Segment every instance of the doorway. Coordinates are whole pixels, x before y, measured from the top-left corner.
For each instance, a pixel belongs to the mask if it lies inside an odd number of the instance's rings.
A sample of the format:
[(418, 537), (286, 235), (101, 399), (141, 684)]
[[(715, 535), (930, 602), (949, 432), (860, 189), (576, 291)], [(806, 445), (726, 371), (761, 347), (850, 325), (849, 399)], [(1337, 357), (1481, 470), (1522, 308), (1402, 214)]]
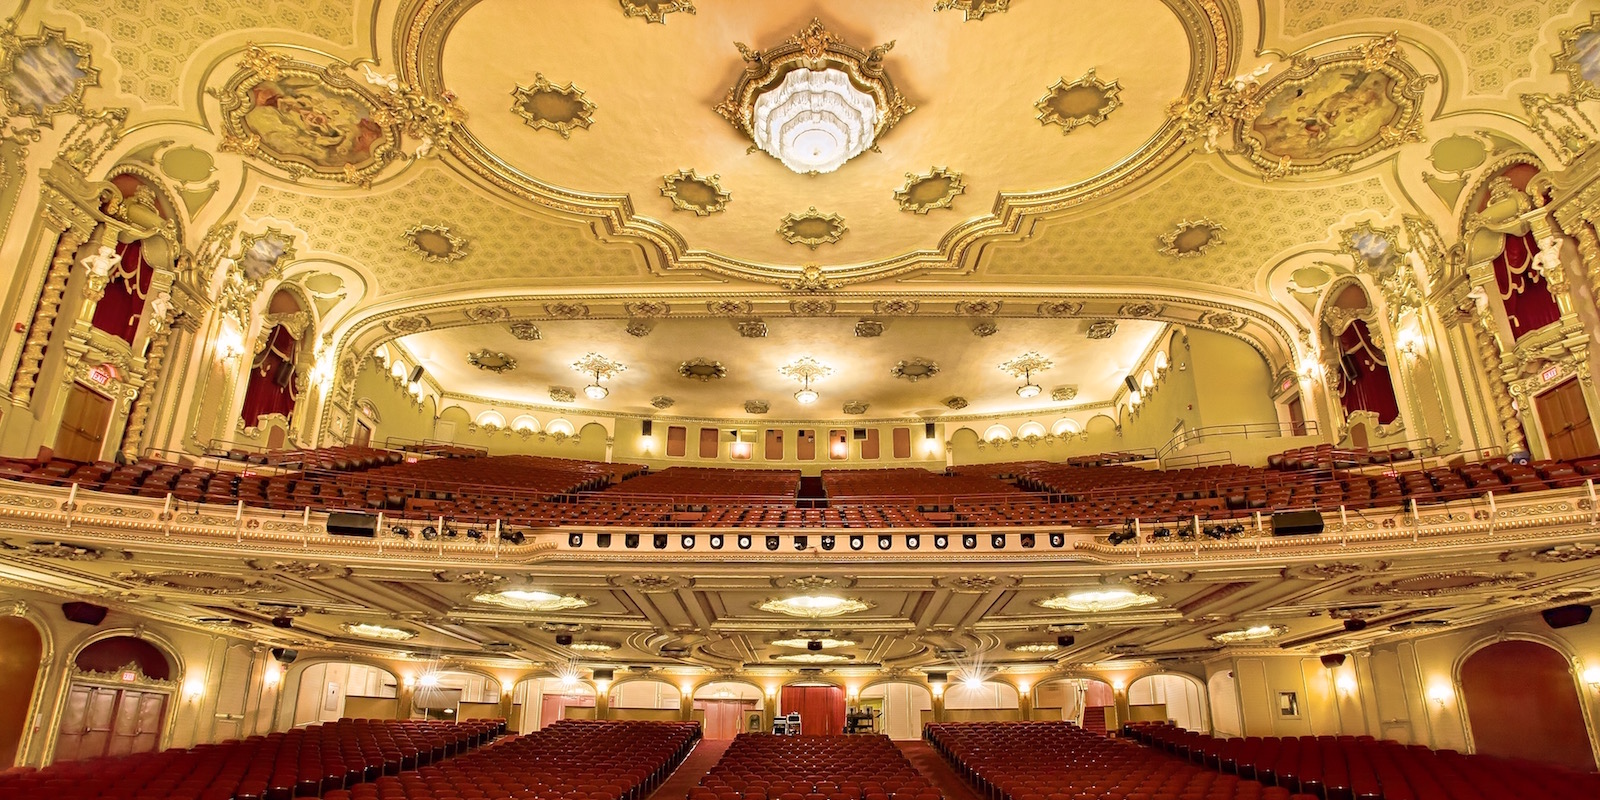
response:
[(144, 689), (104, 686), (74, 682), (69, 687), (66, 707), (61, 719), (54, 760), (60, 762), (152, 752), (158, 749), (168, 695), (164, 692)]
[(364, 448), (370, 445), (372, 434), (372, 430), (366, 423), (357, 420), (354, 434), (354, 446)]
[(1558, 764), (1582, 772), (1594, 772), (1595, 761), (1579, 695), (1567, 657), (1549, 646), (1531, 641), (1512, 640), (1493, 643), (1471, 654), (1461, 666), (1460, 684), (1476, 753), (1510, 758)]
[(74, 382), (69, 390), (65, 408), (54, 446), (55, 455), (60, 458), (91, 463), (100, 459), (106, 432), (110, 421), (113, 401), (81, 384)]
[(703, 686), (696, 690), (693, 696), (693, 711), (695, 717), (701, 719), (705, 738), (709, 740), (732, 739), (740, 733), (762, 731), (764, 727), (764, 697), (761, 691), (752, 685), (734, 682), (718, 682)]
[(1554, 388), (1534, 397), (1540, 424), (1544, 429), (1549, 459), (1570, 460), (1600, 453), (1600, 448), (1581, 388), (1576, 378), (1571, 378)]

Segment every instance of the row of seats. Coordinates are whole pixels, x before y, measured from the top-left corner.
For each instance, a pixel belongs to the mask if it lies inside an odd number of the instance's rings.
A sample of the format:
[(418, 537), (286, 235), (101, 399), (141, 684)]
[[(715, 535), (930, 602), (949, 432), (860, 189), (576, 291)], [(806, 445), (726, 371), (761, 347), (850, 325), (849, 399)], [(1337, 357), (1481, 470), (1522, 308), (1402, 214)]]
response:
[(923, 735), (986, 800), (1318, 800), (1311, 795), (1292, 794), (1289, 790), (1199, 767), (1170, 755), (1145, 748), (1130, 740), (1106, 738), (1064, 721), (1016, 722), (937, 723), (927, 725)]
[(117, 800), (289, 800), (294, 797), (328, 797), (331, 793), (447, 759), (489, 742), (505, 730), (501, 720), (455, 722), (346, 719), (282, 732), (184, 749), (57, 763), (41, 769), (18, 769), (0, 773), (0, 797), (75, 800), (110, 798)]
[(989, 475), (960, 472), (948, 474), (934, 473), (922, 468), (898, 468), (879, 470), (822, 470), (821, 477), (828, 497), (833, 499), (850, 497), (905, 498), (919, 503), (936, 502), (952, 503), (955, 496), (1018, 495), (1024, 494), (1015, 484)]
[(905, 757), (887, 736), (879, 735), (779, 736), (767, 733), (739, 734), (719, 761), (689, 794), (688, 800), (942, 800), (943, 796)]
[(1547, 798), (1600, 797), (1600, 776), (1573, 772), (1553, 766), (1400, 744), (1364, 736), (1257, 737), (1222, 739), (1192, 732), (1164, 723), (1137, 723), (1126, 726), (1123, 733), (1141, 742), (1213, 769), (1333, 800), (1531, 800)]
[(561, 720), (538, 731), (434, 765), (322, 795), (326, 800), (644, 800), (686, 756), (701, 736), (698, 722)]

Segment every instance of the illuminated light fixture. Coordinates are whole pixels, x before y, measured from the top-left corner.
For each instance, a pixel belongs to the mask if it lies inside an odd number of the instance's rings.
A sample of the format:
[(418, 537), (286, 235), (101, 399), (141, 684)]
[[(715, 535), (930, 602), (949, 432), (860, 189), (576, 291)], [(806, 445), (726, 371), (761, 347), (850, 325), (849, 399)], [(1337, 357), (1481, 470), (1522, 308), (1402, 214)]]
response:
[(195, 677), (187, 680), (184, 685), (184, 694), (185, 698), (192, 700), (196, 699), (203, 695), (205, 687), (205, 683), (203, 678)]
[(1057, 643), (1048, 641), (1031, 641), (1012, 644), (1007, 648), (1014, 652), (1046, 654), (1058, 651), (1061, 647)]
[(1231, 631), (1215, 634), (1210, 637), (1213, 641), (1223, 644), (1260, 641), (1272, 639), (1282, 635), (1287, 632), (1287, 628), (1280, 625), (1259, 625), (1244, 629)]
[(263, 684), (268, 687), (272, 687), (277, 685), (281, 679), (282, 675), (280, 668), (275, 664), (269, 664), (263, 674)]
[(592, 605), (593, 601), (585, 598), (569, 595), (561, 595), (540, 590), (522, 589), (509, 589), (500, 591), (478, 594), (472, 600), (477, 603), (499, 606), (527, 611), (558, 611), (582, 608)]
[(839, 441), (832, 444), (830, 450), (832, 457), (839, 459), (843, 459), (847, 457), (849, 452), (849, 445), (843, 441)]
[(811, 404), (816, 402), (820, 395), (809, 387), (812, 381), (823, 379), (833, 374), (834, 370), (831, 366), (824, 364), (809, 356), (805, 356), (779, 368), (779, 373), (785, 377), (802, 383), (802, 389), (794, 393), (795, 400), (802, 404)]
[(1442, 683), (1434, 683), (1427, 689), (1427, 697), (1442, 709), (1446, 705), (1453, 695), (1452, 689), (1449, 685)]
[(978, 690), (982, 688), (985, 682), (982, 676), (974, 673), (975, 674), (969, 674), (963, 678), (962, 682), (965, 688), (972, 690)]
[(340, 628), (347, 633), (364, 638), (395, 641), (405, 641), (417, 637), (418, 633), (412, 630), (368, 623), (341, 623)]
[(1094, 613), (1107, 612), (1151, 605), (1159, 602), (1159, 598), (1153, 595), (1136, 592), (1126, 589), (1117, 588), (1113, 589), (1086, 591), (1052, 597), (1036, 601), (1036, 605), (1046, 609)]
[(1600, 667), (1590, 667), (1584, 670), (1581, 677), (1584, 683), (1592, 690), (1600, 691)]
[(571, 364), (574, 371), (587, 375), (592, 375), (595, 382), (584, 387), (584, 392), (587, 397), (594, 400), (601, 400), (608, 396), (609, 390), (601, 384), (602, 380), (613, 377), (626, 369), (625, 365), (598, 354), (590, 352)]
[(816, 618), (832, 617), (868, 610), (873, 604), (854, 598), (846, 598), (830, 595), (798, 595), (786, 598), (772, 598), (758, 604), (756, 609), (770, 613), (779, 613), (795, 617)]
[(598, 641), (582, 641), (570, 645), (570, 649), (583, 652), (595, 652), (597, 653), (610, 652), (616, 649), (615, 645), (608, 642)]
[(1337, 678), (1335, 683), (1337, 691), (1345, 695), (1352, 694), (1357, 690), (1357, 683), (1355, 679), (1348, 675), (1342, 675)]
[(1029, 351), (998, 365), (999, 369), (1013, 377), (1024, 379), (1024, 384), (1016, 389), (1017, 395), (1024, 399), (1035, 397), (1043, 390), (1031, 381), (1032, 372), (1043, 372), (1053, 368), (1053, 361), (1034, 351)]
[(435, 673), (427, 673), (418, 678), (418, 684), (423, 687), (436, 687), (439, 683), (439, 676)]
[(853, 640), (828, 638), (812, 639), (803, 638), (777, 639), (770, 643), (775, 646), (803, 649), (810, 648), (812, 642), (817, 642), (821, 649), (832, 649), (855, 646), (859, 643)]
[(826, 30), (820, 20), (814, 20), (780, 45), (761, 52), (738, 44), (747, 64), (738, 81), (714, 110), (752, 138), (757, 146), (799, 174), (829, 173), (872, 147), (875, 141), (914, 108), (894, 87), (884, 69), (883, 59), (893, 42), (865, 51), (845, 43), (841, 37)]
[(569, 688), (575, 686), (579, 681), (578, 676), (572, 672), (565, 672), (560, 677), (560, 681), (562, 685)]
[(849, 656), (833, 654), (815, 653), (808, 652), (778, 655), (773, 657), (774, 661), (790, 663), (815, 664), (826, 664), (846, 662), (851, 660)]
[(218, 357), (224, 360), (230, 360), (240, 357), (244, 351), (243, 337), (237, 324), (230, 317), (224, 317), (220, 328), (215, 338), (215, 349)]

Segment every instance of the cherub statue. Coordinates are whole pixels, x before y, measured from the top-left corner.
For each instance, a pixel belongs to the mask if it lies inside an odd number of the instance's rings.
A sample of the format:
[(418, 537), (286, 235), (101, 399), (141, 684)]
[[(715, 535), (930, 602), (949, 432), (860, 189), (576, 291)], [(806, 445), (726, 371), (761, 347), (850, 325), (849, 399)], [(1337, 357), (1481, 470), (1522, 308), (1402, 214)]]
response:
[(396, 74), (384, 74), (376, 71), (370, 63), (362, 63), (362, 68), (365, 78), (369, 84), (382, 87), (392, 92), (400, 92), (400, 83)]
[(150, 302), (150, 309), (154, 319), (163, 320), (169, 319), (173, 308), (172, 296), (169, 292), (164, 291), (157, 294)]
[(98, 278), (108, 278), (113, 270), (121, 263), (122, 256), (109, 246), (102, 245), (95, 254), (85, 257), (81, 262), (91, 275)]
[(1560, 252), (1565, 239), (1557, 235), (1550, 235), (1538, 241), (1539, 251), (1533, 258), (1530, 264), (1548, 283), (1553, 279), (1559, 280), (1562, 276), (1563, 267)]

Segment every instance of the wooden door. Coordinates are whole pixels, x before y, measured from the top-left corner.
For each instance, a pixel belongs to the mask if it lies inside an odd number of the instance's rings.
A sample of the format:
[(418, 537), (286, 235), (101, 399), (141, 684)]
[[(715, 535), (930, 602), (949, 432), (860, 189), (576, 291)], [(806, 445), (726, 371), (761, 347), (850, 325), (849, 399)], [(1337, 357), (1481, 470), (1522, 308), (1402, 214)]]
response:
[(372, 429), (363, 422), (357, 420), (353, 444), (358, 447), (369, 447), (372, 433)]
[(1297, 395), (1289, 401), (1287, 408), (1291, 425), (1291, 436), (1302, 436), (1307, 434), (1307, 427), (1305, 419), (1303, 400)]
[(55, 455), (60, 458), (86, 462), (99, 460), (113, 405), (112, 400), (80, 384), (74, 383), (68, 393), (65, 409), (54, 447)]
[(1549, 458), (1557, 459), (1574, 459), (1600, 453), (1600, 449), (1579, 382), (1573, 378), (1536, 397), (1535, 404), (1541, 425), (1545, 433)]
[(67, 761), (150, 752), (158, 750), (167, 696), (158, 692), (74, 684), (69, 688), (67, 704), (60, 723), (54, 761)]

